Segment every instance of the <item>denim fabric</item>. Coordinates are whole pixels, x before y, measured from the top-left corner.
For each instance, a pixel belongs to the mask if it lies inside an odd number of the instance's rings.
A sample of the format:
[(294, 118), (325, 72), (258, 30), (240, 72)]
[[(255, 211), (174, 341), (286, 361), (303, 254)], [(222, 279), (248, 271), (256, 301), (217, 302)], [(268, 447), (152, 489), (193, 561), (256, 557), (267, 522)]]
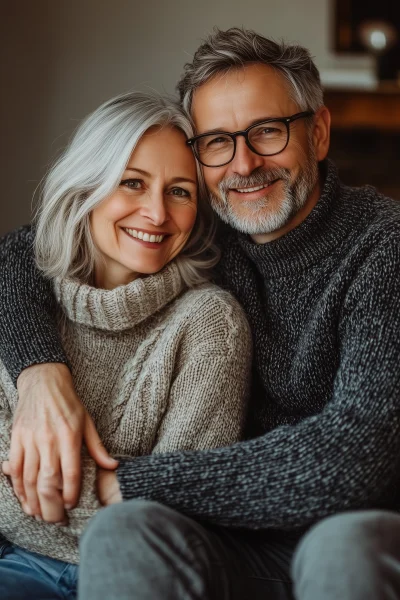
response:
[(77, 596), (77, 583), (78, 567), (45, 556), (30, 552), (6, 542), (0, 541), (0, 598), (6, 600), (75, 600)]

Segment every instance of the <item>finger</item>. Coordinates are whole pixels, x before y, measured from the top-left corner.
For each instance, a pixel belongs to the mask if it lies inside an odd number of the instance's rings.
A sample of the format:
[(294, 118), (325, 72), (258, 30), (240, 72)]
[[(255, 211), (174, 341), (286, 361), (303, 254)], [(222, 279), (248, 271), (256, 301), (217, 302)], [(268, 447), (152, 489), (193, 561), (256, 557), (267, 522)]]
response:
[(20, 502), (25, 502), (26, 498), (23, 480), (24, 456), (24, 448), (16, 436), (12, 435), (10, 448), (9, 461), (9, 473), (14, 491)]
[(2, 471), (4, 475), (9, 476), (10, 476), (10, 465), (9, 461), (3, 461), (2, 466)]
[(37, 489), (40, 506), (41, 516), (44, 521), (52, 523), (62, 522), (65, 518), (64, 502), (62, 495), (62, 488), (61, 467), (58, 452), (54, 452), (51, 445), (44, 444), (41, 450), (41, 459), (40, 468), (37, 481)]
[(36, 490), (40, 459), (39, 454), (35, 446), (33, 446), (25, 457), (23, 472), (23, 482), (26, 500), (21, 502), (24, 509), (27, 514), (40, 516), (40, 506), (37, 494), (37, 488)]
[(82, 439), (80, 434), (76, 438), (72, 436), (68, 437), (62, 436), (60, 439), (60, 464), (62, 480), (62, 492), (63, 502), (66, 509), (70, 510), (77, 504), (79, 497), (81, 482), (81, 451)]
[(85, 419), (84, 430), (83, 434), (87, 449), (90, 455), (101, 468), (112, 470), (116, 469), (118, 465), (118, 461), (111, 457), (104, 446), (98, 434), (93, 421), (89, 414), (87, 414)]

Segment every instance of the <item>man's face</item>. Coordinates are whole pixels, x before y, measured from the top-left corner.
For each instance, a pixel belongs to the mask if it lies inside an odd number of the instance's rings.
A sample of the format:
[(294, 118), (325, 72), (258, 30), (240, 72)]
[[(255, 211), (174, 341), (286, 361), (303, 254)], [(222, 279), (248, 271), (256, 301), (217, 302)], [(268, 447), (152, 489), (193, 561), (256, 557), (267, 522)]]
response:
[[(302, 118), (290, 124), (290, 141), (285, 151), (273, 156), (260, 156), (250, 150), (242, 136), (238, 136), (235, 157), (229, 164), (219, 167), (204, 167), (205, 178), (210, 194), (212, 206), (222, 219), (238, 230), (251, 235), (256, 242), (268, 241), (268, 234), (279, 232), (278, 237), (297, 224), (298, 214), (306, 213), (301, 220), (311, 211), (319, 196), (318, 162), (321, 158), (313, 133), (313, 127)], [(255, 123), (271, 118), (287, 117), (302, 111), (288, 94), (288, 86), (282, 76), (270, 67), (262, 64), (253, 64), (213, 78), (198, 88), (194, 94), (192, 111), (198, 135), (215, 130), (231, 132), (243, 130)]]

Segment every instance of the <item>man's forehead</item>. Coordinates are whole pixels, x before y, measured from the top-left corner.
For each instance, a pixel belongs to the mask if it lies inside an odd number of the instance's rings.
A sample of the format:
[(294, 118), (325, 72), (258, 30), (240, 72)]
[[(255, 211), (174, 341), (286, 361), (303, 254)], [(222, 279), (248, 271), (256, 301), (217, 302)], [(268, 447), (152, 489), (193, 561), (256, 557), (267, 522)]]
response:
[(288, 116), (292, 111), (296, 112), (296, 105), (291, 98), (288, 85), (282, 74), (268, 66), (260, 63), (259, 62), (216, 75), (197, 88), (193, 96), (192, 111), (197, 131), (201, 132), (219, 128), (230, 131), (234, 128), (243, 128), (255, 121), (273, 117)]

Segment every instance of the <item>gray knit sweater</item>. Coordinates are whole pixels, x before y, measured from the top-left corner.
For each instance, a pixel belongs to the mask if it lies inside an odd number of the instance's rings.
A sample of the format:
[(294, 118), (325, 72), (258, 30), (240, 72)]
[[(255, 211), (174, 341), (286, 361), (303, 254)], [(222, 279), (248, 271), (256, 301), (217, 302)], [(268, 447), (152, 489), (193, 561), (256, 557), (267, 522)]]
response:
[[(348, 509), (374, 507), (399, 508), (400, 439), (400, 205), (368, 187), (354, 189), (342, 185), (331, 162), (322, 165), (324, 188), (316, 207), (300, 226), (274, 242), (259, 246), (235, 232), (223, 232), (224, 257), (219, 271), (222, 283), (236, 294), (249, 318), (254, 340), (254, 372), (247, 435), (251, 439), (226, 448), (201, 452), (178, 452), (123, 461), (117, 472), (124, 498), (141, 498), (157, 500), (187, 514), (222, 525), (249, 528), (302, 528), (329, 514)], [(15, 378), (23, 367), (36, 362), (65, 360), (54, 324), (53, 295), (33, 267), (29, 237), (25, 230), (9, 235), (0, 248), (0, 354)]]
[[(92, 417), (105, 446), (112, 455), (136, 456), (181, 450), (207, 449), (225, 446), (238, 440), (242, 434), (251, 359), (251, 336), (243, 311), (231, 295), (212, 285), (205, 285), (193, 290), (186, 290), (176, 265), (172, 262), (159, 273), (109, 291), (101, 290), (69, 280), (55, 282), (55, 293), (59, 307), (58, 326), (63, 346), (72, 370), (76, 390)], [(6, 476), (0, 475), (0, 531), (9, 540), (27, 549), (69, 562), (78, 562), (78, 538), (89, 517), (100, 507), (95, 492), (96, 469), (92, 460), (86, 456), (84, 460), (83, 491), (78, 508), (69, 512), (70, 525), (62, 528), (37, 521), (23, 513)], [(4, 366), (0, 362), (0, 461), (8, 457), (10, 423), (17, 401), (16, 390)]]

